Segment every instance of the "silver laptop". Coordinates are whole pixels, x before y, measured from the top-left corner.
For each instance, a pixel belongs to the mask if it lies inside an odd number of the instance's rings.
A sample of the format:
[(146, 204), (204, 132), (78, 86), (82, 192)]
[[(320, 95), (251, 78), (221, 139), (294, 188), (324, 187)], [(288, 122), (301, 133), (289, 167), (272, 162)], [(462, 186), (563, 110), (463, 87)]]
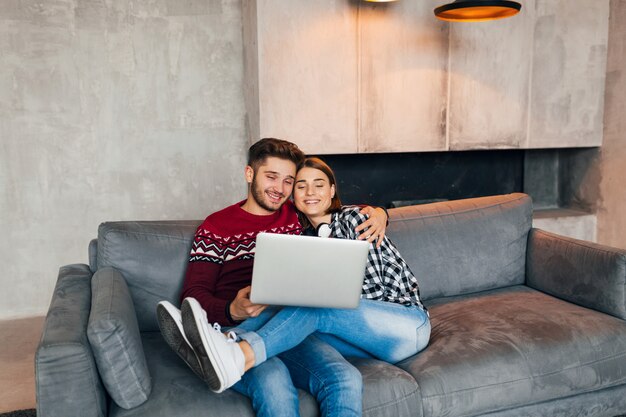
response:
[(363, 241), (266, 233), (258, 233), (256, 241), (256, 249), (253, 267), (251, 298), (252, 302), (262, 304), (293, 306), (344, 308), (356, 308), (359, 302), (370, 243)]

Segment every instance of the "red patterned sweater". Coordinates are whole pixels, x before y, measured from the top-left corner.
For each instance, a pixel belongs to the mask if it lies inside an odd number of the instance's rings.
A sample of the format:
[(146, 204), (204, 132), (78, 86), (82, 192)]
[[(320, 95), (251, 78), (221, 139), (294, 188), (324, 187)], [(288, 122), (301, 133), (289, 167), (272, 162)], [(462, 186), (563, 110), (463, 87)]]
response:
[(209, 322), (217, 322), (223, 325), (234, 325), (235, 323), (227, 312), (227, 309), (239, 290), (250, 285), (257, 233), (264, 232), (291, 234), (301, 234), (302, 230), (293, 204), (289, 200), (276, 212), (270, 215), (253, 215), (240, 208), (245, 200), (208, 216), (196, 231), (181, 295), (181, 300), (187, 297), (195, 297), (206, 311)]

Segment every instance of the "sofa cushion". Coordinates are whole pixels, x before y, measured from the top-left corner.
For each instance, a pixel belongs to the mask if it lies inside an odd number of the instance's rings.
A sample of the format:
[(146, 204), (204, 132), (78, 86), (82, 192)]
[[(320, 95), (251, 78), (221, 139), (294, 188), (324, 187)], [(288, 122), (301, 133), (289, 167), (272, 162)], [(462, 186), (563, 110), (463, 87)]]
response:
[[(111, 403), (109, 417), (128, 417), (149, 415), (153, 417), (181, 415), (203, 415), (253, 417), (254, 415), (249, 399), (231, 389), (219, 394), (212, 393), (208, 388), (166, 344), (160, 334), (155, 331), (142, 334), (143, 343), (148, 364), (153, 380), (153, 389), (150, 398), (143, 405), (127, 411)], [(362, 359), (357, 359), (353, 362), (363, 374), (364, 384), (364, 404), (363, 415), (381, 417), (403, 417), (408, 416), (421, 417), (419, 390), (415, 381), (407, 372), (381, 361)], [(300, 416), (305, 417), (319, 416), (318, 406), (314, 398), (306, 392), (299, 390)]]
[(180, 292), (189, 257), (190, 250), (195, 230), (201, 221), (166, 221), (132, 222), (109, 222), (101, 224), (98, 231), (97, 258), (97, 269), (110, 266), (121, 272), (127, 282), (135, 307), (140, 331), (157, 331), (156, 306), (159, 301), (167, 300), (178, 306)]
[(97, 271), (92, 278), (92, 298), (87, 333), (98, 369), (108, 393), (117, 404), (124, 408), (134, 408), (147, 400), (150, 394), (152, 386), (150, 376), (144, 354), (135, 313), (130, 295), (124, 279), (119, 272), (111, 268), (104, 268)]
[(359, 369), (363, 378), (363, 417), (370, 417), (422, 417), (421, 398), (419, 388), (414, 378), (404, 370), (382, 361), (371, 359), (360, 359), (352, 358), (351, 362)]
[(524, 194), (517, 194), (469, 199), (398, 208), (389, 210), (390, 220), (388, 235), (394, 242), (418, 279), (422, 298), (426, 300), (438, 297), (460, 295), (524, 283), (527, 239), (532, 220), (532, 203), (530, 197)]
[(425, 351), (398, 364), (414, 376), (420, 386), (425, 416), (472, 416), (608, 388), (626, 383), (626, 322), (611, 316), (575, 305), (524, 286), (505, 288), (480, 294), (430, 302), (431, 321), (433, 326), (430, 345)]

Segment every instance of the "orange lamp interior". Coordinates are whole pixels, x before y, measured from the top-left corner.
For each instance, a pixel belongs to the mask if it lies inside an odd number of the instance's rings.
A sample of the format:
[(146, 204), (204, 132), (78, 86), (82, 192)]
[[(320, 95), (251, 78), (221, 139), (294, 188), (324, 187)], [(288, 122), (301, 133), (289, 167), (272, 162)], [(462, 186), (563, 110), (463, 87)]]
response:
[(484, 21), (505, 18), (513, 16), (520, 11), (514, 8), (498, 6), (476, 6), (474, 7), (467, 7), (454, 9), (439, 13), (437, 17), (442, 20), (451, 21), (456, 21), (471, 22)]

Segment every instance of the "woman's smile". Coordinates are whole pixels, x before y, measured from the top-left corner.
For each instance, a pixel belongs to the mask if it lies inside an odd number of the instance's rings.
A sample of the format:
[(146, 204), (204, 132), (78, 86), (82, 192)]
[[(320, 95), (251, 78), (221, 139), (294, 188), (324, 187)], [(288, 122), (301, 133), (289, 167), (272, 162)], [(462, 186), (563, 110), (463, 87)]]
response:
[(319, 204), (321, 200), (319, 199), (306, 199), (305, 198), (304, 203), (308, 205), (312, 205)]
[(326, 222), (329, 220), (324, 217), (329, 217), (329, 210), (335, 191), (334, 185), (331, 185), (328, 177), (325, 173), (318, 169), (309, 167), (301, 168), (297, 173), (294, 194), (294, 201), (298, 210), (308, 217), (312, 224), (316, 225), (320, 222)]

